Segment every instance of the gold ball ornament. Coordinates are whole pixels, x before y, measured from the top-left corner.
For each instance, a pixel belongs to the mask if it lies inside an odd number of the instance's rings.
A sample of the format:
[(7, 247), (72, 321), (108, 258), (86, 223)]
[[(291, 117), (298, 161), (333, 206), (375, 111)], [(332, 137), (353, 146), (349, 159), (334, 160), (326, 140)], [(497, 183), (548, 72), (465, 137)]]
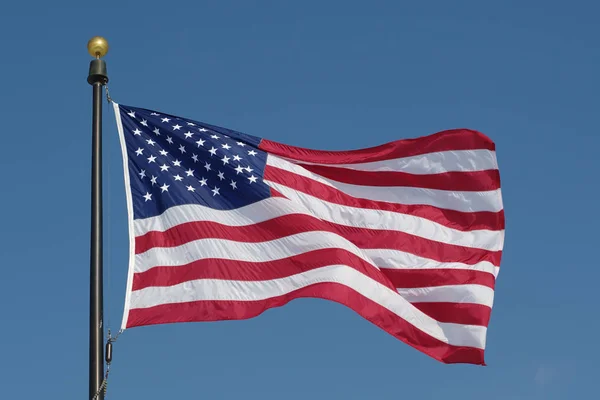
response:
[(96, 36), (88, 41), (87, 48), (90, 55), (95, 58), (100, 58), (104, 57), (107, 53), (109, 48), (108, 43), (105, 38), (100, 36)]

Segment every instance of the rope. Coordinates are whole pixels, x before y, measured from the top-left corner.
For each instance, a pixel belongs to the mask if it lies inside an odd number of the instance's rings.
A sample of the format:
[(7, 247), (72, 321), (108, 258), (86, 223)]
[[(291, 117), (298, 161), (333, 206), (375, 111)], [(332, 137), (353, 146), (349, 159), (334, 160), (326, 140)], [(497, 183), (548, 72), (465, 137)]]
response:
[(105, 376), (99, 388), (94, 396), (93, 396), (92, 400), (97, 400), (101, 392), (102, 393), (104, 390), (104, 395), (106, 395), (106, 391), (110, 369), (110, 365), (108, 365), (106, 371)]
[(108, 342), (113, 343), (117, 341), (117, 340), (124, 331), (124, 329), (120, 329), (115, 337), (111, 337), (111, 332), (109, 328), (108, 333), (108, 337), (107, 344)]
[(112, 98), (110, 96), (108, 85), (108, 84), (103, 85), (105, 86), (106, 95), (107, 99), (108, 102), (111, 103), (113, 102)]
[[(101, 393), (103, 392), (105, 397), (107, 392), (108, 378), (109, 378), (110, 370), (112, 360), (106, 360), (107, 365), (105, 374), (103, 379), (97, 391), (91, 400), (97, 400)], [(115, 337), (112, 338), (110, 328), (108, 331), (108, 336), (106, 344), (111, 344), (117, 341), (117, 340), (124, 331), (123, 329), (119, 330), (119, 331)]]
[[(110, 215), (108, 215), (107, 224), (107, 240), (109, 244), (106, 257), (107, 261), (107, 277), (108, 285), (107, 308), (106, 312), (107, 318), (107, 326), (109, 326), (107, 333), (107, 339), (106, 343), (107, 347), (116, 341), (123, 332), (123, 329), (119, 330), (116, 336), (112, 338), (110, 327), (111, 323), (110, 319), (111, 311), (110, 313), (111, 273), (111, 268), (112, 264), (110, 247), (112, 247), (110, 242), (111, 234)], [(111, 358), (106, 360), (106, 369), (104, 377), (97, 391), (91, 400), (97, 400), (102, 392), (106, 396), (109, 377), (112, 359), (112, 353)], [(111, 155), (109, 143), (107, 152), (108, 158), (107, 172), (108, 180), (107, 196), (108, 198), (108, 214), (110, 214), (111, 196), (110, 189), (111, 185), (110, 174)], [(112, 103), (113, 101), (110, 95), (108, 85), (105, 86), (107, 102)]]
[[(107, 158), (106, 175), (107, 176), (106, 183), (107, 190), (106, 227), (108, 246), (105, 247), (106, 251), (107, 269), (106, 267), (107, 277), (107, 287), (108, 291), (107, 302), (107, 307), (105, 311), (108, 326), (110, 333), (111, 319), (111, 299), (112, 287), (111, 282), (112, 260), (111, 247), (112, 249), (111, 234), (112, 230), (111, 223), (111, 213), (112, 209), (111, 204), (111, 185), (112, 187), (111, 172), (112, 157), (111, 146), (111, 141), (109, 139), (105, 146)], [(107, 84), (105, 87), (107, 100), (110, 104), (112, 102)]]

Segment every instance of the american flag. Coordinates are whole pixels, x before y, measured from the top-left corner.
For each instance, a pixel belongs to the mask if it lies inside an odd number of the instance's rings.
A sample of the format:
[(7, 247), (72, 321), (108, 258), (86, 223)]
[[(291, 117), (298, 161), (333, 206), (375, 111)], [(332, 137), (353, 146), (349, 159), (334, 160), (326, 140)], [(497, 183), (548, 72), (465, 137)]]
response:
[(366, 149), (347, 151), (321, 151), (295, 147), (200, 122), (141, 108), (113, 104), (123, 152), (130, 235), (130, 264), (122, 328), (178, 322), (248, 319), (297, 298), (312, 297), (339, 302), (403, 342), (444, 363), (484, 364), (484, 349), (504, 239), (504, 215), (494, 142), (480, 132), (464, 129), (450, 130), (415, 139), (401, 140)]

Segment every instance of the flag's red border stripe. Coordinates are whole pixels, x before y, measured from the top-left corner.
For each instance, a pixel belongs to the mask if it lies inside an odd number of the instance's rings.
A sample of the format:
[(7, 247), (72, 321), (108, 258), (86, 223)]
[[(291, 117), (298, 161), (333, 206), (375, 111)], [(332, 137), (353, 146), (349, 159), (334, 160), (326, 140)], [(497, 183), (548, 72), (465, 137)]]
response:
[(458, 269), (446, 269), (442, 268), (430, 269), (386, 269), (384, 268), (380, 270), (392, 283), (397, 288), (410, 288), (431, 287), (451, 285), (474, 284), (485, 286), (495, 289), (495, 276), (491, 273), (476, 270)]
[(355, 185), (385, 187), (409, 187), (453, 191), (490, 191), (500, 189), (500, 178), (498, 169), (490, 170), (460, 172), (456, 171), (433, 174), (414, 174), (396, 171), (364, 171), (338, 167), (307, 164), (298, 164), (307, 170), (328, 179), (343, 183)]
[(398, 231), (369, 229), (344, 226), (324, 221), (306, 214), (289, 214), (251, 225), (243, 226), (230, 226), (210, 221), (200, 221), (183, 223), (170, 228), (163, 232), (157, 231), (151, 231), (135, 238), (135, 253), (140, 254), (156, 247), (176, 247), (195, 240), (206, 239), (222, 239), (250, 243), (259, 243), (278, 239), (296, 234), (315, 231), (325, 231), (335, 233), (345, 238), (361, 249), (391, 249), (398, 250), (441, 262), (459, 262), (472, 265), (482, 261), (488, 261), (498, 267), (500, 263), (501, 251), (492, 251), (476, 248), (460, 246), (439, 242)]
[(352, 207), (376, 210), (382, 210), (420, 217), (454, 229), (465, 231), (483, 229), (498, 231), (505, 228), (504, 210), (497, 212), (464, 212), (440, 208), (427, 205), (407, 205), (352, 197), (332, 187), (313, 180), (279, 168), (267, 165), (264, 174), (265, 179), (329, 202)]
[(337, 302), (350, 308), (369, 321), (395, 337), (439, 361), (446, 363), (467, 363), (485, 365), (484, 358), (484, 350), (471, 347), (449, 345), (425, 333), (382, 306), (358, 293), (345, 285), (327, 282), (311, 285), (297, 290), (284, 295), (258, 301), (199, 301), (184, 303), (165, 304), (143, 309), (131, 309), (128, 316), (127, 329), (137, 326), (183, 322), (189, 322), (248, 319), (258, 316), (268, 309), (282, 306), (294, 299), (301, 298), (321, 298)]
[(424, 313), (437, 321), (447, 323), (453, 323), (469, 325), (476, 325), (488, 327), (491, 315), (492, 309), (487, 306), (478, 304), (466, 303), (423, 302), (421, 303), (411, 303), (417, 308)]
[(435, 152), (459, 150), (472, 150), (481, 149), (495, 151), (495, 145), (490, 138), (478, 131), (466, 129), (455, 129), (439, 132), (431, 135), (413, 139), (400, 140), (369, 148), (346, 151), (325, 151), (308, 149), (284, 144), (264, 139), (259, 143), (259, 149), (272, 154), (300, 161), (325, 164), (340, 164), (363, 163), (407, 157)]

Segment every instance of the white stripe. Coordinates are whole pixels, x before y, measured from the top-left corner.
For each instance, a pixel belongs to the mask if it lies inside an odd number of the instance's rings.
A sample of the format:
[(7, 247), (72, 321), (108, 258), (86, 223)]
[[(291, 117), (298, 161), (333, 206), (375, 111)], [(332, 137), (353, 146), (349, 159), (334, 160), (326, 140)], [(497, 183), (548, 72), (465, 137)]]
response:
[(135, 237), (133, 224), (134, 214), (133, 212), (132, 197), (129, 174), (127, 149), (124, 136), (124, 132), (120, 114), (119, 105), (113, 102), (113, 106), (121, 148), (124, 170), (125, 195), (126, 195), (129, 244), (129, 260), (128, 273), (125, 302), (121, 328), (122, 330), (126, 329), (129, 312), (131, 290), (132, 290), (134, 270), (135, 257)]
[(297, 164), (317, 165), (344, 168), (361, 171), (390, 171), (403, 172), (413, 174), (431, 174), (451, 172), (470, 172), (497, 169), (496, 157), (494, 151), (480, 149), (478, 150), (461, 150), (437, 152), (428, 153), (420, 155), (365, 163), (347, 164), (334, 164), (316, 163), (296, 160), (284, 157), (284, 159)]
[(412, 303), (425, 302), (443, 302), (452, 303), (477, 304), (487, 306), (491, 308), (493, 304), (494, 294), (494, 290), (486, 286), (474, 284), (466, 284), (462, 285), (452, 285), (432, 287), (412, 288), (401, 288), (397, 289), (398, 293), (407, 300)]
[(207, 279), (190, 281), (169, 287), (149, 287), (132, 293), (132, 308), (145, 308), (157, 305), (197, 301), (223, 300), (240, 301), (255, 301), (283, 295), (315, 283), (330, 282), (342, 284), (352, 289), (389, 310), (427, 334), (443, 342), (458, 346), (468, 346), (482, 349), (485, 348), (485, 337), (487, 331), (486, 327), (446, 323), (441, 323), (421, 312), (410, 304), (397, 293), (353, 269), (346, 266), (333, 265), (278, 279), (263, 281), (236, 281)]
[(151, 231), (158, 231), (162, 232), (183, 223), (197, 221), (207, 221), (214, 222), (229, 226), (242, 226), (251, 225), (289, 214), (299, 213), (300, 208), (287, 199), (279, 197), (275, 197), (262, 200), (237, 209), (229, 210), (218, 210), (198, 204), (183, 205), (171, 207), (160, 215), (143, 219), (136, 219), (134, 222), (135, 236), (141, 236)]
[(484, 261), (473, 265), (469, 265), (457, 262), (451, 263), (442, 263), (397, 250), (381, 249), (360, 249), (344, 238), (334, 233), (319, 231), (312, 231), (296, 234), (266, 242), (250, 243), (240, 242), (222, 239), (202, 239), (186, 243), (176, 247), (156, 247), (136, 255), (135, 272), (144, 272), (156, 266), (172, 267), (183, 266), (198, 260), (214, 258), (252, 262), (265, 262), (283, 259), (315, 250), (330, 248), (335, 249), (344, 249), (376, 267), (394, 269), (461, 269), (481, 271), (496, 274), (496, 269), (491, 263)]
[(429, 220), (411, 215), (382, 210), (367, 209), (341, 205), (329, 202), (290, 188), (281, 184), (265, 180), (266, 183), (295, 203), (301, 205), (311, 215), (333, 223), (360, 228), (394, 230), (408, 233), (417, 236), (443, 243), (496, 251), (503, 249), (504, 235), (504, 230), (499, 231), (483, 230), (462, 231), (447, 227)]
[(481, 261), (472, 265), (458, 262), (446, 262), (442, 263), (438, 261), (422, 257), (409, 253), (391, 249), (365, 249), (363, 251), (375, 265), (382, 269), (447, 269), (451, 270), (453, 269), (470, 270), (490, 273), (497, 277), (500, 268), (487, 261)]
[(219, 258), (233, 260), (253, 262), (262, 262), (278, 260), (305, 253), (310, 251), (329, 248), (339, 248), (347, 250), (373, 265), (367, 254), (339, 235), (330, 232), (312, 231), (297, 234), (265, 242), (251, 243), (240, 242), (222, 239), (203, 239), (192, 241), (176, 247), (163, 248), (159, 247), (152, 248), (143, 253), (136, 255), (135, 272), (143, 272), (155, 266), (181, 266), (197, 260), (209, 258)]
[(258, 223), (289, 214), (305, 214), (337, 224), (361, 228), (395, 230), (444, 243), (495, 251), (503, 249), (504, 231), (475, 230), (466, 232), (453, 229), (420, 217), (387, 211), (357, 208), (327, 202), (272, 182), (266, 182), (289, 198), (287, 199), (279, 197), (266, 199), (234, 210), (217, 210), (201, 205), (185, 205), (168, 208), (162, 215), (134, 221), (135, 236), (141, 236), (151, 231), (164, 231), (180, 224), (192, 221), (210, 221), (229, 226), (244, 226)]
[(381, 201), (409, 205), (428, 205), (440, 208), (464, 212), (477, 212), (484, 211), (497, 212), (503, 209), (500, 189), (488, 191), (451, 191), (435, 189), (429, 189), (410, 187), (387, 187), (356, 185), (339, 182), (324, 178), (307, 170), (300, 166), (269, 154), (267, 158), (267, 165), (282, 169), (311, 179), (337, 189), (344, 193), (354, 197), (377, 201)]

